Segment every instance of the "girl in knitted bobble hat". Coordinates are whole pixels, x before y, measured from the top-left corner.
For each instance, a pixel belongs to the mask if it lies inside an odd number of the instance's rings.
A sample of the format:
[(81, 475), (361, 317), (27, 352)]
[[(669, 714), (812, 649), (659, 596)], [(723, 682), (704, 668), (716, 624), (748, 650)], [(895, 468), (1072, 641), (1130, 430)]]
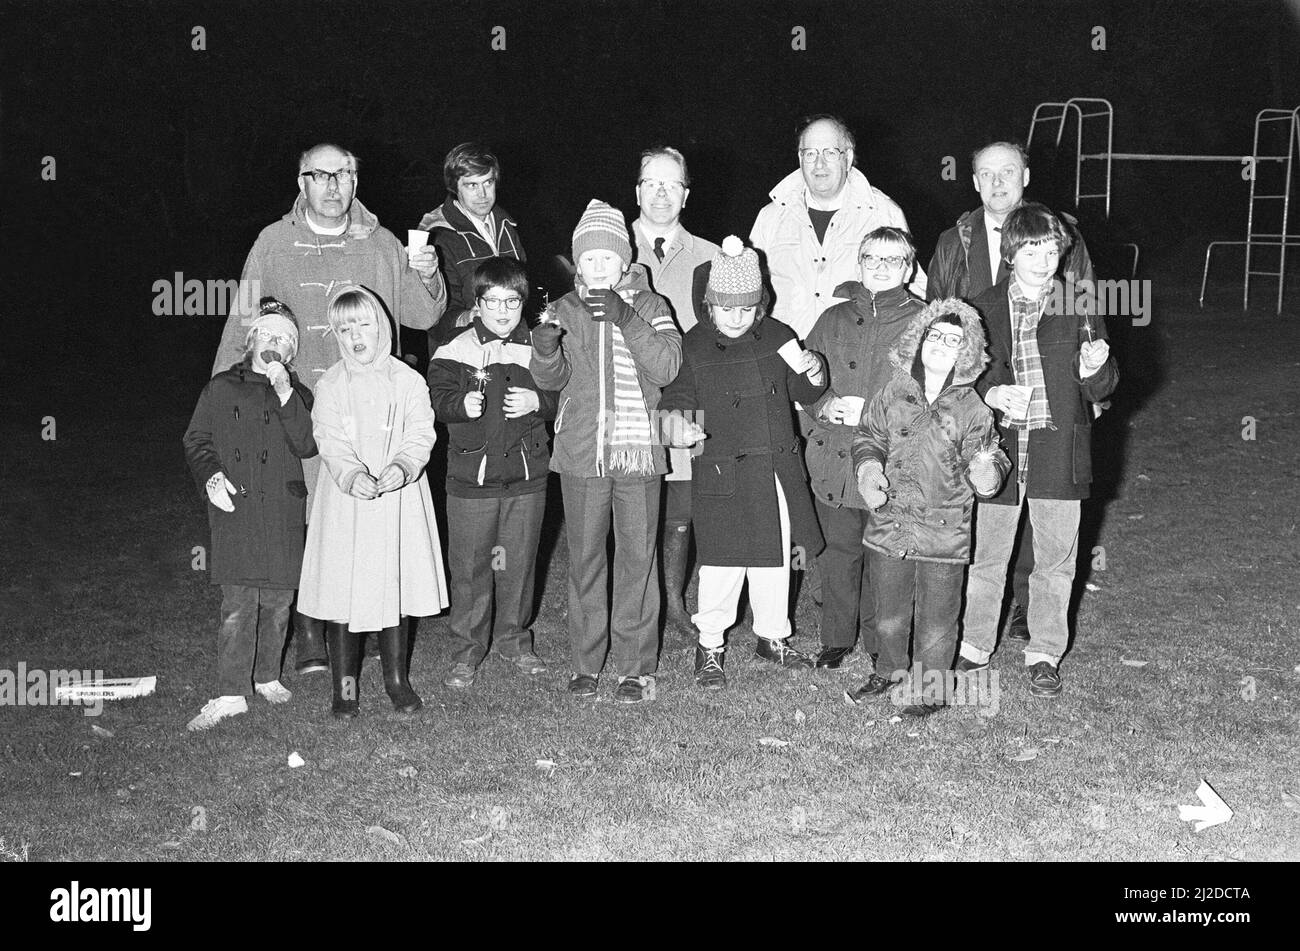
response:
[(793, 420), (792, 402), (811, 403), (823, 393), (828, 382), (821, 356), (802, 349), (793, 331), (782, 322), (765, 320), (768, 302), (757, 254), (732, 235), (712, 261), (705, 298), (712, 321), (698, 323), (684, 338), (682, 369), (661, 400), (666, 432), (672, 445), (698, 445), (692, 480), (692, 510), (699, 556), (698, 612), (691, 617), (700, 634), (694, 662), (697, 684), (719, 690), (727, 684), (724, 669), (725, 633), (735, 623), (740, 592), (747, 579), (759, 657), (791, 669), (811, 667), (813, 661), (790, 645), (789, 592), (791, 567), (801, 567), (823, 547)]

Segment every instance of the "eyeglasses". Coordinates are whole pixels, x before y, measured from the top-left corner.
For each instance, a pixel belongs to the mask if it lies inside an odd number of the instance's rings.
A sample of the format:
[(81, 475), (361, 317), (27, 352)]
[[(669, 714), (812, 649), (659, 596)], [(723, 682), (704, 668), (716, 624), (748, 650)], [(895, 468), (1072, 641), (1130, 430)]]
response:
[(291, 344), (292, 340), (288, 336), (270, 331), (265, 329), (259, 328), (253, 332), (254, 338), (261, 342), (283, 344)]
[(886, 265), (891, 268), (897, 268), (903, 266), (907, 260), (905, 257), (896, 255), (886, 256), (880, 256), (868, 253), (860, 256), (859, 260), (867, 269), (872, 270), (878, 268), (882, 264)]
[(958, 349), (962, 344), (964, 340), (964, 335), (959, 333), (945, 333), (933, 328), (928, 330), (925, 336), (925, 342), (940, 343), (945, 347), (949, 349)]
[(355, 180), (356, 174), (355, 169), (345, 168), (333, 172), (317, 169), (308, 170), (300, 173), (300, 177), (310, 177), (316, 185), (326, 186), (332, 179), (340, 188), (351, 184)]
[(503, 308), (509, 311), (518, 311), (522, 305), (522, 298), (518, 296), (514, 296), (506, 298), (479, 297), (479, 301), (489, 310), (500, 310)]
[(675, 196), (681, 195), (684, 191), (685, 187), (683, 183), (679, 181), (672, 181), (646, 178), (639, 181), (639, 185), (647, 187), (652, 193), (656, 193), (662, 189), (668, 194)]
[(832, 147), (819, 149), (813, 148), (798, 149), (798, 155), (805, 164), (814, 164), (820, 156), (828, 163), (836, 162), (841, 156), (847, 155), (847, 149)]

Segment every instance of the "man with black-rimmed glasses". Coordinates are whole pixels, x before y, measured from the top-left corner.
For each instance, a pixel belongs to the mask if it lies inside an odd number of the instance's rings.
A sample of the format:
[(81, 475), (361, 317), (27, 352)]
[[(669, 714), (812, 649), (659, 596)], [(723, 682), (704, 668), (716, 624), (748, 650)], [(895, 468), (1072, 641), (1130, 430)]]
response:
[[(378, 295), (396, 324), (426, 331), (437, 323), (446, 308), (446, 291), (432, 247), (409, 259), (400, 241), (357, 199), (358, 161), (354, 154), (336, 145), (324, 143), (302, 152), (298, 165), (298, 194), (289, 212), (261, 232), (247, 258), (240, 280), (253, 285), (253, 292), (236, 295), (214, 360), (213, 375), (240, 358), (252, 315), (243, 311), (241, 304), (271, 296), (286, 304), (298, 318), (301, 333), (294, 365), (301, 381), (314, 390), (315, 382), (338, 358), (338, 347), (328, 332), (326, 309), (328, 297), (340, 284), (360, 284)], [(301, 674), (327, 669), (322, 623), (295, 615), (296, 671)], [(300, 489), (307, 497), (316, 483), (320, 457), (303, 460), (305, 486)], [(394, 326), (393, 341), (400, 339)]]

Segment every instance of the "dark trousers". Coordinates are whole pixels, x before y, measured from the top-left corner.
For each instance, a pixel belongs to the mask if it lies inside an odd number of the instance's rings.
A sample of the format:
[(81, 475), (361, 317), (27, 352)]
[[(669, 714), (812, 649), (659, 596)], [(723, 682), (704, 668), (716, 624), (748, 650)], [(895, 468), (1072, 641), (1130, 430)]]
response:
[[(569, 563), (568, 582), (569, 624), (573, 673), (595, 676), (603, 669), (606, 652), (611, 650), (617, 675), (623, 677), (653, 674), (657, 665), (658, 620), (661, 602), (658, 581), (656, 540), (660, 505), (660, 477), (634, 478), (585, 477), (560, 475)], [(613, 586), (612, 614), (609, 605), (607, 541), (611, 523), (614, 531)]]
[(1033, 535), (1031, 519), (1026, 518), (1021, 521), (1018, 538), (1018, 549), (1014, 566), (1013, 583), (1013, 595), (1016, 602), (1027, 611), (1029, 604), (1029, 577), (1034, 567)]
[(452, 661), (477, 666), (493, 644), (498, 653), (511, 659), (533, 649), (532, 635), (526, 626), (532, 613), (537, 551), (547, 495), (542, 491), (513, 497), (465, 498), (446, 496), (449, 540), (448, 554), (451, 594), (450, 626), (453, 640)]
[(908, 651), (910, 634), (914, 628), (913, 659), (923, 670), (950, 670), (956, 648), (965, 569), (965, 564), (914, 560), (895, 558), (868, 548), (868, 556), (876, 600), (876, 622), (880, 648), (876, 671), (888, 677), (909, 669)]
[(268, 683), (279, 679), (291, 608), (295, 593), (295, 589), (276, 589), (222, 584), (221, 620), (217, 644), (218, 690), (220, 696), (249, 696), (253, 694), (252, 683)]
[(672, 481), (664, 480), (661, 501), (661, 514), (665, 533), (690, 526), (692, 514), (692, 483), (688, 481)]
[(876, 611), (869, 561), (862, 541), (868, 514), (867, 510), (828, 506), (817, 500), (816, 509), (826, 546), (815, 562), (821, 578), (822, 609), (821, 642), (824, 647), (852, 647), (860, 635), (861, 647), (865, 652), (875, 654), (879, 649), (876, 633), (875, 615)]

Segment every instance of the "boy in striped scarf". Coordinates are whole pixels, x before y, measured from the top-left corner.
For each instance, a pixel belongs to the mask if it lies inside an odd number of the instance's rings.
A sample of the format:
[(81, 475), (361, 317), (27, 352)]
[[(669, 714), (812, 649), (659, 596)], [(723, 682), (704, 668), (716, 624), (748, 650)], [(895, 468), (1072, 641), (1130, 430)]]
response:
[[(660, 604), (656, 552), (661, 477), (667, 470), (664, 448), (654, 436), (652, 424), (662, 388), (676, 377), (681, 360), (681, 338), (666, 300), (651, 291), (644, 267), (631, 264), (632, 250), (622, 213), (603, 202), (591, 201), (574, 232), (575, 290), (558, 300), (546, 320), (533, 331), (530, 371), (539, 388), (560, 391), (551, 470), (560, 474), (569, 556), (569, 619), (573, 671), (568, 690), (579, 699), (594, 698), (607, 651), (612, 650), (619, 682), (614, 699), (630, 704), (653, 698)], [(612, 524), (615, 535), (613, 610), (608, 601), (606, 541)]]

